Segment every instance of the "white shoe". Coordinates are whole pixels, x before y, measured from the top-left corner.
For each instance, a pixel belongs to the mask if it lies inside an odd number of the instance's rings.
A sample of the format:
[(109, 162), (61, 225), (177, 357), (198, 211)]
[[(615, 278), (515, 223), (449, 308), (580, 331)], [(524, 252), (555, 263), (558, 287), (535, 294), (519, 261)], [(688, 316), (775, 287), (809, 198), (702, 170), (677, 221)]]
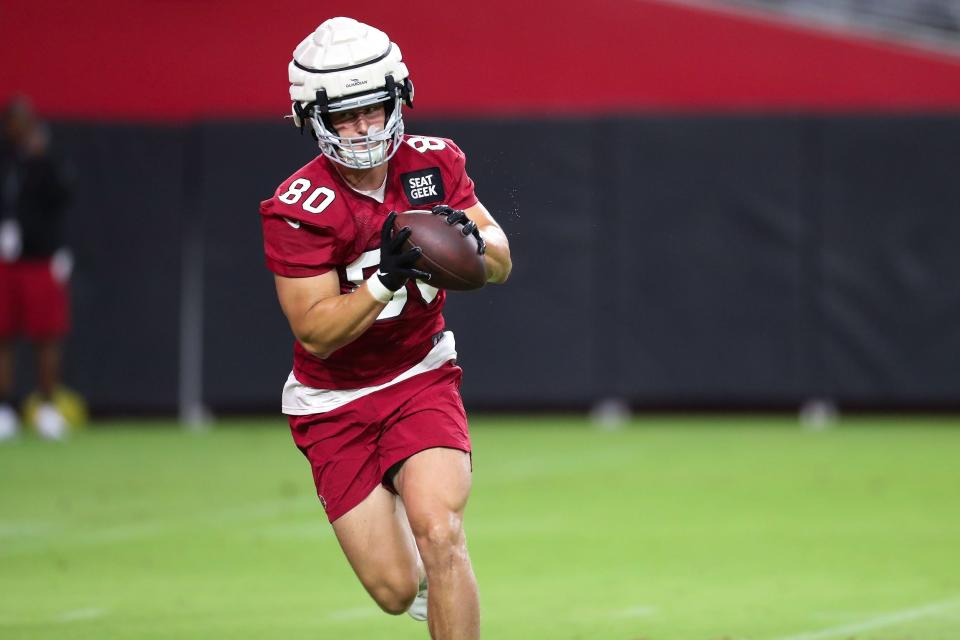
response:
[(426, 576), (420, 581), (417, 595), (407, 612), (413, 619), (420, 621), (427, 621), (428, 587)]
[(19, 423), (17, 414), (13, 408), (8, 405), (4, 404), (0, 406), (0, 441), (8, 440), (13, 438), (19, 433)]
[(35, 417), (35, 424), (37, 431), (43, 438), (53, 440), (60, 440), (66, 437), (68, 427), (67, 422), (59, 411), (50, 403), (43, 403), (37, 410)]

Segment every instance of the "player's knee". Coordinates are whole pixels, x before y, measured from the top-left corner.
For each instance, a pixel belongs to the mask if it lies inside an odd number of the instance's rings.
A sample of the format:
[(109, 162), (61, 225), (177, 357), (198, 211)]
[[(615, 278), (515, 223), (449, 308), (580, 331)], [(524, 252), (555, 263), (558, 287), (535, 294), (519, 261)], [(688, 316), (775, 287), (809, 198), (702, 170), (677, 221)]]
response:
[(369, 589), (370, 594), (381, 609), (387, 613), (394, 615), (402, 614), (408, 610), (416, 597), (418, 586), (416, 582), (402, 582), (380, 582)]
[(418, 546), (425, 562), (429, 562), (434, 559), (441, 560), (463, 552), (465, 544), (461, 515), (450, 513), (440, 517), (432, 518), (418, 527), (414, 531)]

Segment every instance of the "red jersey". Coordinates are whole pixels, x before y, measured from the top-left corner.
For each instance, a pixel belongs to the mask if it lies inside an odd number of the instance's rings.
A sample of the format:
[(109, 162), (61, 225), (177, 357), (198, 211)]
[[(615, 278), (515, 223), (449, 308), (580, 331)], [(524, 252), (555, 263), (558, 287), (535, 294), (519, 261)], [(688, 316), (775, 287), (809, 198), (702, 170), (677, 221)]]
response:
[[(473, 182), (465, 172), (465, 154), (449, 139), (405, 135), (388, 166), (383, 204), (350, 188), (328, 158), (319, 155), (281, 184), (272, 198), (262, 202), (260, 208), (267, 268), (284, 277), (309, 277), (337, 270), (342, 295), (354, 291), (378, 269), (381, 228), (389, 212), (424, 209), (443, 203), (462, 210), (477, 204)], [(445, 328), (441, 312), (446, 293), (421, 282), (411, 280), (383, 310), (376, 321), (360, 337), (321, 360), (309, 353), (295, 341), (293, 374), (301, 384), (320, 389), (356, 389), (385, 383), (421, 361), (433, 347), (433, 339)]]

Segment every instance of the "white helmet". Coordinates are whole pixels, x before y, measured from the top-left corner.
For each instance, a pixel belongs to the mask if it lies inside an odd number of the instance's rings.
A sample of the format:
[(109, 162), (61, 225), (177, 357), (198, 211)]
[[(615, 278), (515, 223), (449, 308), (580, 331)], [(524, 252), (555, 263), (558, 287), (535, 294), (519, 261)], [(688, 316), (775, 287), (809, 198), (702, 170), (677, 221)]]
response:
[[(370, 168), (387, 162), (397, 150), (404, 130), (401, 110), (403, 102), (412, 108), (413, 88), (406, 65), (402, 62), (400, 49), (382, 31), (349, 18), (335, 17), (324, 22), (295, 48), (288, 70), (294, 122), (302, 132), (305, 124), (309, 123), (323, 155), (344, 166), (362, 169)], [(338, 136), (328, 117), (329, 113), (365, 107), (385, 102), (386, 120), (384, 129), (372, 129), (364, 136), (345, 138)]]

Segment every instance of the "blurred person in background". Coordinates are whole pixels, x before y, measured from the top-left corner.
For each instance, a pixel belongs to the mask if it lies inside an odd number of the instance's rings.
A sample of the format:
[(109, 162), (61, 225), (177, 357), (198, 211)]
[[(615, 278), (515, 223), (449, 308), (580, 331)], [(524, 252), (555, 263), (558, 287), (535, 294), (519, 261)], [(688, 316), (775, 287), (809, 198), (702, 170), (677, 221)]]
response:
[(402, 247), (410, 228), (394, 231), (395, 211), (427, 208), (466, 235), (475, 234), (489, 282), (505, 282), (512, 268), (507, 237), (475, 195), (463, 152), (448, 139), (404, 135), (402, 105), (412, 106), (413, 87), (398, 47), (381, 31), (348, 18), (332, 18), (297, 46), (289, 69), (295, 124), (311, 131), (322, 153), (281, 184), (274, 196), (261, 205), (266, 262), (274, 274), (280, 304), (296, 337), (294, 367), (283, 390), (282, 403), (296, 444), (310, 462), (318, 494), (343, 551), (364, 587), (384, 611), (426, 621), (434, 640), (470, 640), (479, 637), (479, 593), (466, 545), (463, 517), (471, 485), (471, 446), (459, 388), (461, 376), (453, 337), (441, 315), (446, 293), (423, 282), (429, 276), (413, 267), (421, 251)]
[(54, 403), (54, 397), (60, 383), (61, 345), (70, 328), (67, 284), (72, 266), (70, 256), (63, 244), (65, 210), (70, 200), (70, 190), (62, 168), (49, 152), (49, 131), (33, 111), (27, 98), (15, 97), (5, 107), (2, 114), (2, 138), (0, 142), (0, 440), (12, 437), (19, 431), (19, 419), (13, 404), (14, 382), (14, 348), (17, 337), (25, 337), (32, 343), (36, 356), (39, 402), (31, 417), (38, 432), (45, 438), (61, 439), (67, 432), (67, 422)]

